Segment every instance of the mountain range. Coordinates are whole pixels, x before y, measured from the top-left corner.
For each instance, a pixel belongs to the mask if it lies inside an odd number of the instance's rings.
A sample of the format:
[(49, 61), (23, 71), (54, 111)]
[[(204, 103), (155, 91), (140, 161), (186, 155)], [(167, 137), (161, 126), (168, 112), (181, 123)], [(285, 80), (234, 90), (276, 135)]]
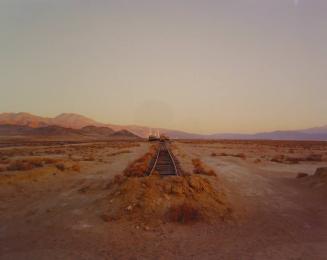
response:
[(6, 124), (4, 125), (0, 125), (0, 136), (23, 136), (27, 137), (32, 136), (43, 137), (47, 137), (51, 136), (56, 137), (71, 137), (93, 139), (140, 139), (140, 137), (134, 134), (127, 130), (121, 130), (115, 131), (110, 128), (105, 127), (87, 126), (80, 129), (75, 129), (54, 125), (38, 127), (33, 128), (33, 127), (18, 125), (10, 125)]
[[(8, 131), (10, 126), (19, 126), (18, 129), (13, 129), (10, 131), (22, 131), (26, 133), (42, 133), (42, 131), (46, 133), (52, 132), (58, 134), (61, 130), (61, 134), (69, 133), (70, 134), (78, 134), (100, 136), (131, 136), (147, 137), (151, 131), (151, 128), (146, 126), (126, 125), (104, 124), (79, 114), (65, 113), (52, 118), (38, 116), (27, 113), (0, 113), (0, 125), (2, 125), (2, 131), (0, 128), (0, 134), (4, 131)], [(159, 128), (155, 128), (155, 130), (167, 135), (171, 138), (182, 139), (232, 139), (259, 140), (263, 139), (268, 140), (327, 140), (327, 124), (326, 126), (290, 131), (281, 131), (265, 132), (253, 134), (221, 133), (207, 135), (197, 134), (174, 130)]]

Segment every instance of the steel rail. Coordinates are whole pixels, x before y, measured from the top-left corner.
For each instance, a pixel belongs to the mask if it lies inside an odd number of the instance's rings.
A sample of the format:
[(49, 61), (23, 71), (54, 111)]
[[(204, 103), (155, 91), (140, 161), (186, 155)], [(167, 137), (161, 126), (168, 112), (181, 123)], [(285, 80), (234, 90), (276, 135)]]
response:
[(169, 158), (169, 160), (168, 160), (171, 164), (172, 167), (174, 171), (172, 174), (161, 174), (160, 172), (158, 173), (162, 176), (168, 175), (166, 176), (173, 175), (180, 175), (178, 169), (177, 165), (175, 161), (175, 159), (172, 153), (168, 147), (165, 141), (164, 143), (160, 143), (157, 154), (155, 160), (155, 161), (153, 165), (149, 175), (152, 175), (153, 173), (156, 169), (158, 165), (158, 163), (160, 156), (163, 151), (167, 151)]

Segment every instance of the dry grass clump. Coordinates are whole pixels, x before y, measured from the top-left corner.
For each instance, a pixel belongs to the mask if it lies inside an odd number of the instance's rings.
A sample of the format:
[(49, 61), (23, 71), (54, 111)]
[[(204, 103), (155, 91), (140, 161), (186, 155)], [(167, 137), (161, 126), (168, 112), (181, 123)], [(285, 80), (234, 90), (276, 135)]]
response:
[(66, 153), (66, 152), (65, 150), (55, 149), (51, 149), (43, 151), (44, 154), (53, 155), (62, 155)]
[(321, 167), (317, 169), (314, 175), (315, 177), (319, 178), (324, 181), (327, 182), (327, 167)]
[(271, 162), (282, 163), (283, 163), (285, 159), (285, 155), (275, 155), (271, 160)]
[(33, 169), (32, 165), (28, 163), (21, 161), (15, 161), (11, 163), (9, 164), (11, 165), (7, 166), (7, 170), (10, 171), (24, 171)]
[(61, 171), (65, 171), (66, 167), (64, 163), (58, 163), (60, 164), (56, 164), (56, 168)]
[(24, 171), (42, 167), (47, 164), (53, 164), (59, 161), (58, 159), (48, 158), (44, 158), (40, 157), (42, 158), (36, 158), (22, 159), (16, 160), (12, 162), (7, 166), (7, 170), (10, 171)]
[(303, 161), (303, 159), (298, 157), (290, 157), (286, 156), (285, 158), (285, 162), (288, 163), (293, 164), (297, 164), (302, 161)]
[(93, 155), (83, 158), (84, 161), (95, 161), (95, 159)]
[(10, 171), (24, 171), (33, 169), (38, 167), (42, 167), (44, 165), (38, 164), (33, 164), (22, 160), (18, 160), (13, 162), (8, 166), (7, 165), (7, 170)]
[(202, 220), (205, 221), (214, 221), (223, 220), (231, 216), (232, 211), (222, 187), (219, 191), (215, 190), (207, 180), (199, 176), (175, 176), (162, 178), (154, 175), (149, 177), (141, 178), (131, 178), (123, 176), (117, 176), (107, 187), (110, 193), (105, 202), (108, 210), (104, 213), (106, 221), (124, 219), (135, 222), (151, 223), (176, 222), (184, 224)]
[(43, 158), (43, 163), (46, 164), (52, 164), (56, 163), (60, 161), (60, 159), (48, 158)]
[(303, 183), (310, 185), (310, 187), (316, 188), (320, 188), (321, 190), (327, 194), (326, 191), (327, 191), (326, 186), (327, 188), (327, 167), (320, 167), (322, 168), (317, 168), (316, 172), (312, 175), (308, 176), (308, 175), (302, 177), (301, 180), (303, 179)]
[(211, 155), (213, 157), (222, 156), (222, 157), (226, 156), (230, 156), (228, 154), (223, 152), (221, 153), (212, 152)]
[(80, 172), (81, 170), (81, 168), (79, 164), (74, 164), (71, 168), (72, 170), (76, 172)]
[(243, 153), (234, 154), (230, 154), (222, 152), (223, 153), (216, 153), (214, 152), (210, 155), (213, 157), (221, 156), (222, 157), (226, 157), (228, 156), (240, 158), (244, 160), (246, 159), (246, 155)]
[(296, 164), (302, 161), (305, 162), (305, 161), (310, 162), (322, 162), (323, 160), (323, 156), (320, 154), (310, 154), (310, 155), (303, 157), (290, 157), (286, 156), (285, 159), (285, 161), (289, 163)]
[(321, 154), (312, 154), (308, 155), (305, 159), (304, 157), (305, 161), (319, 162), (323, 161), (323, 155)]
[(122, 175), (118, 174), (119, 175), (115, 175), (113, 182), (113, 184), (122, 184), (126, 179), (126, 177)]
[(243, 153), (239, 153), (233, 156), (236, 157), (240, 158), (244, 160), (246, 159), (246, 155)]
[(157, 152), (156, 146), (151, 146), (149, 152), (145, 154), (145, 155), (131, 163), (124, 171), (124, 175), (127, 177), (144, 177), (146, 173), (148, 170), (150, 164)]
[(309, 162), (322, 162), (323, 160), (323, 155), (321, 154), (309, 154), (309, 155), (302, 157), (288, 156), (282, 155), (278, 155), (274, 156), (271, 160), (272, 162), (283, 163), (298, 164), (296, 163), (308, 161)]
[(298, 173), (296, 178), (298, 179), (307, 177), (310, 175), (306, 173)]
[(0, 164), (9, 164), (11, 161), (7, 158), (9, 157), (1, 157), (0, 160)]
[(112, 157), (110, 156), (118, 156), (116, 155), (131, 153), (131, 151), (129, 150), (124, 150), (116, 152), (112, 153), (110, 153), (106, 156)]
[(208, 169), (208, 167), (206, 167), (200, 159), (193, 159), (192, 161), (193, 167), (194, 165), (193, 173), (196, 174), (211, 176), (217, 176), (215, 172), (211, 169)]
[(200, 220), (201, 216), (201, 215), (198, 209), (192, 205), (187, 203), (183, 203), (183, 204), (171, 206), (166, 213), (166, 217), (169, 222), (177, 222), (183, 224), (191, 223)]

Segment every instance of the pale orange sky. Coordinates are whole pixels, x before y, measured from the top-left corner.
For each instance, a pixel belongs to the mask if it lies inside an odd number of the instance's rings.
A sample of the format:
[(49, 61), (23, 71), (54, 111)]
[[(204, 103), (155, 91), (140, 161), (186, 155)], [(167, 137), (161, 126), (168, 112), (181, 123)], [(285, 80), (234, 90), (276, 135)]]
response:
[(45, 116), (52, 116), (64, 112), (80, 113), (100, 121), (119, 124), (135, 124), (176, 129), (201, 133), (230, 132), (250, 132), (297, 129), (327, 124), (327, 29), (327, 0), (289, 0), (155, 1), (114, 1), (18, 0), (2, 0), (0, 4), (0, 112), (18, 112), (23, 111)]

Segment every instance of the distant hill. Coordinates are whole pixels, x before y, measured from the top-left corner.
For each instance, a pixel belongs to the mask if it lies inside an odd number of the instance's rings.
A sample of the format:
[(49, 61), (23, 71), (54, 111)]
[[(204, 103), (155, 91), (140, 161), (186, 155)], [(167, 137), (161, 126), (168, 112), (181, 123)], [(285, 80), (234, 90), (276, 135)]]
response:
[(57, 116), (53, 118), (42, 117), (23, 112), (21, 113), (0, 113), (0, 125), (21, 125), (28, 126), (33, 128), (45, 126), (54, 125), (60, 126), (68, 128), (79, 129), (88, 126), (106, 126), (105, 124), (94, 121), (94, 120), (81, 115), (69, 113), (64, 113)]
[(51, 124), (51, 118), (41, 117), (37, 116), (27, 113), (1, 113), (0, 116), (0, 124), (3, 125), (16, 125), (27, 126), (35, 128), (38, 127), (47, 126)]
[(326, 126), (318, 127), (311, 128), (303, 130), (301, 132), (309, 134), (326, 134), (327, 132), (327, 124)]
[(28, 135), (31, 130), (33, 130), (34, 129), (27, 126), (13, 125), (0, 125), (0, 136), (13, 136), (24, 135)]
[(54, 125), (34, 128), (28, 126), (10, 125), (0, 125), (0, 136), (35, 136), (50, 137), (54, 136), (75, 137), (85, 138), (108, 139), (139, 139), (140, 137), (126, 130), (115, 131), (107, 127), (86, 126), (81, 129), (76, 129), (63, 127)]
[(57, 126), (47, 126), (34, 128), (27, 126), (5, 125), (0, 125), (0, 135), (3, 136), (64, 136), (79, 135), (81, 134), (79, 130)]
[(90, 125), (88, 126), (86, 126), (80, 129), (80, 132), (83, 134), (96, 135), (109, 136), (115, 133), (116, 132), (112, 129), (107, 127), (98, 127)]
[(121, 131), (117, 131), (112, 134), (111, 137), (117, 139), (139, 139), (140, 137), (127, 130), (119, 130)]
[(36, 128), (31, 128), (29, 132), (30, 135), (41, 136), (63, 136), (80, 135), (80, 131), (75, 129), (62, 127), (53, 125), (49, 126)]
[[(117, 138), (120, 136), (130, 136), (131, 139), (133, 134), (134, 136), (146, 138), (149, 134), (151, 128), (144, 126), (128, 125), (124, 126), (118, 125), (101, 123), (81, 115), (69, 113), (61, 114), (53, 118), (41, 117), (26, 113), (2, 113), (0, 116), (0, 125), (5, 125), (26, 126), (32, 128), (36, 128), (52, 126), (59, 126), (64, 128), (68, 128), (72, 130), (79, 130), (79, 135), (94, 136), (108, 136), (113, 135), (112, 138)], [(276, 131), (252, 134), (225, 133), (221, 133), (206, 135), (191, 133), (175, 130), (156, 128), (161, 133), (165, 134), (171, 138), (180, 139), (251, 139), (258, 140), (262, 139), (273, 140), (327, 140), (327, 125), (325, 126), (292, 131)], [(60, 129), (48, 129), (47, 131), (60, 132)], [(13, 132), (22, 131), (25, 129), (12, 129)], [(78, 134), (75, 132), (70, 130), (70, 134)], [(119, 133), (116, 132), (122, 130), (128, 131)], [(46, 128), (38, 131), (46, 131)]]
[(99, 123), (95, 121), (94, 120), (81, 115), (69, 113), (63, 113), (54, 118), (50, 121), (51, 124), (61, 126), (75, 129), (79, 129), (84, 127), (93, 126), (105, 126), (105, 124)]

